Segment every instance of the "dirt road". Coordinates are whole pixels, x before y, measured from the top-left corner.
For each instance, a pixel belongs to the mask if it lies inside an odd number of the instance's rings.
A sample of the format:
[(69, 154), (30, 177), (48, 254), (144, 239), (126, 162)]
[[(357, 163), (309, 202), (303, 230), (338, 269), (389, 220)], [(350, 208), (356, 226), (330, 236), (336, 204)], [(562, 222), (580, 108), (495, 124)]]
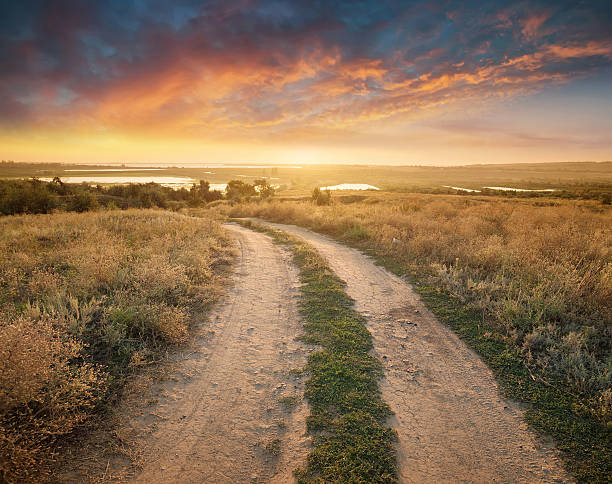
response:
[(140, 449), (142, 470), (128, 481), (143, 483), (209, 483), (293, 482), (292, 470), (304, 462), (309, 446), (305, 424), (307, 406), (302, 400), (290, 407), (278, 401), (283, 397), (303, 395), (303, 387), (288, 373), (291, 369), (304, 367), (307, 351), (294, 338), (301, 333), (302, 324), (296, 305), (299, 292), (298, 274), (287, 251), (272, 243), (270, 237), (233, 225), (226, 225), (240, 248), (233, 287), (222, 303), (211, 314), (212, 335), (205, 331), (194, 344), (194, 352), (177, 362), (187, 377), (177, 377), (159, 384), (154, 391), (157, 402), (141, 415), (133, 415), (130, 426), (135, 430), (150, 428), (149, 432), (138, 431), (136, 446)]
[(347, 283), (347, 292), (356, 302), (356, 309), (369, 319), (368, 327), (374, 338), (375, 353), (385, 367), (385, 377), (381, 383), (383, 398), (396, 414), (390, 423), (399, 434), (398, 455), (401, 483), (459, 482), (500, 483), (571, 482), (554, 451), (538, 441), (527, 427), (518, 408), (501, 397), (492, 373), (478, 357), (451, 331), (436, 320), (407, 283), (378, 266), (369, 258), (358, 251), (335, 242), (329, 238), (295, 226), (256, 221), (289, 232), (307, 241), (325, 258), (337, 275)]
[[(73, 458), (73, 468), (61, 482), (100, 482), (115, 481), (145, 483), (288, 483), (293, 481), (292, 470), (304, 463), (310, 447), (304, 423), (309, 410), (302, 399), (294, 407), (280, 403), (283, 397), (303, 396), (303, 385), (289, 374), (291, 369), (304, 367), (308, 350), (294, 340), (303, 330), (297, 307), (299, 292), (298, 273), (287, 250), (273, 243), (268, 236), (234, 225), (226, 225), (239, 249), (233, 288), (211, 314), (209, 325), (204, 325), (188, 351), (176, 354), (172, 376), (153, 385), (137, 406), (120, 409), (122, 441), (139, 452), (130, 461), (102, 458), (85, 450), (84, 466), (79, 466)], [(305, 239), (325, 257), (336, 274), (347, 283), (347, 293), (356, 300), (356, 309), (366, 316), (374, 341), (375, 353), (386, 371), (381, 386), (383, 397), (395, 414), (389, 424), (398, 431), (398, 461), (401, 483), (507, 483), (572, 482), (563, 470), (554, 450), (541, 444), (528, 429), (517, 406), (501, 398), (491, 372), (458, 337), (434, 318), (407, 283), (374, 264), (368, 257), (329, 238), (295, 226), (267, 224)]]

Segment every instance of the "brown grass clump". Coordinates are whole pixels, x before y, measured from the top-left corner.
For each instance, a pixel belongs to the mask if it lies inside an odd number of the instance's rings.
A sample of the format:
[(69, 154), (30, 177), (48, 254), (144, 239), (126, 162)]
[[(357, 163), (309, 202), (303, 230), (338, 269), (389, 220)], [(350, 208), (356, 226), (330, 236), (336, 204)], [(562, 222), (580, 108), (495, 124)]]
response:
[(219, 296), (224, 270), (231, 258), (230, 244), (217, 222), (168, 212), (131, 210), (133, 211), (7, 217), (0, 219), (0, 481), (7, 482), (41, 479), (47, 474), (60, 438), (69, 434), (114, 400), (126, 376), (136, 367), (150, 362), (166, 346), (183, 342), (187, 338), (192, 312), (203, 310)]
[(104, 391), (106, 376), (100, 369), (89, 363), (73, 365), (72, 360), (82, 357), (83, 345), (73, 338), (66, 338), (50, 319), (42, 319), (37, 321), (21, 318), (10, 324), (3, 325), (0, 335), (0, 406), (1, 410), (0, 442), (2, 450), (0, 454), (0, 465), (2, 481), (25, 480), (36, 476), (34, 469), (41, 465), (39, 455), (52, 440), (71, 431), (85, 420)]
[(612, 419), (612, 321), (610, 307), (612, 296), (612, 226), (609, 207), (589, 203), (531, 201), (422, 195), (406, 195), (399, 197), (382, 196), (359, 203), (320, 206), (304, 201), (221, 205), (218, 209), (231, 216), (252, 216), (309, 227), (401, 261), (403, 271), (417, 270), (428, 274), (433, 284), (440, 285), (496, 323), (502, 338), (518, 349), (528, 367), (540, 378), (560, 381), (585, 398), (590, 411), (603, 421)]

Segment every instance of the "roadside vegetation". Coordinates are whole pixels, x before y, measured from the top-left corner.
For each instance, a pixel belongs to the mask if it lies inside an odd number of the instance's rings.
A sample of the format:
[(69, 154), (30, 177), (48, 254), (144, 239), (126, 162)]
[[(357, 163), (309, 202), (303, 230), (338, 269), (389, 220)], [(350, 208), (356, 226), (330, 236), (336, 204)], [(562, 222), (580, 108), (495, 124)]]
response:
[(397, 483), (397, 472), (394, 445), (397, 434), (385, 423), (391, 409), (382, 401), (377, 381), (382, 377), (382, 366), (371, 353), (372, 339), (362, 316), (353, 309), (353, 301), (344, 291), (345, 284), (331, 270), (324, 259), (307, 244), (285, 233), (246, 221), (240, 222), (247, 227), (271, 234), (277, 242), (288, 245), (292, 252), (302, 280), (300, 308), (305, 319), (303, 341), (321, 348), (310, 354), (304, 372), (308, 376), (305, 395), (308, 399), (311, 413), (307, 420), (308, 431), (314, 435), (313, 448), (308, 456), (306, 468), (296, 470), (299, 483)]
[[(188, 189), (173, 190), (154, 183), (106, 186), (30, 180), (0, 180), (0, 216), (0, 238), (0, 482), (39, 479), (49, 472), (54, 452), (67, 436), (85, 427), (114, 403), (128, 375), (159, 358), (167, 348), (186, 339), (193, 316), (216, 299), (230, 255), (228, 242), (214, 218), (251, 216), (308, 227), (365, 251), (388, 269), (409, 279), (433, 312), (469, 343), (492, 369), (507, 396), (528, 404), (526, 419), (538, 432), (552, 436), (579, 482), (608, 482), (612, 469), (612, 213), (607, 174), (596, 184), (572, 185), (568, 198), (594, 198), (590, 201), (563, 201), (564, 191), (548, 194), (534, 192), (450, 194), (450, 189), (418, 187), (411, 190), (440, 193), (380, 193), (335, 193), (305, 189), (278, 200), (266, 179), (229, 181), (226, 193), (214, 192), (204, 180)], [(307, 394), (313, 410), (307, 427), (317, 437), (306, 468), (300, 471), (301, 482), (394, 482), (393, 432), (384, 423), (389, 411), (377, 392), (380, 365), (369, 355), (370, 336), (338, 280), (319, 256), (300, 242), (275, 234), (292, 247), (304, 281), (302, 310), (308, 322), (304, 339), (321, 347), (309, 361)], [(186, 218), (184, 208), (192, 208), (202, 219)]]
[(104, 414), (117, 399), (126, 380), (134, 371), (159, 359), (167, 349), (186, 340), (191, 326), (219, 295), (232, 255), (229, 242), (217, 222), (165, 211), (128, 210), (87, 213), (60, 213), (49, 215), (25, 215), (0, 218), (0, 482), (42, 481), (49, 475), (54, 455), (68, 435), (91, 424), (93, 416)]
[(41, 181), (35, 178), (18, 180), (0, 180), (0, 215), (51, 213), (55, 211), (64, 211), (83, 212), (102, 208), (107, 209), (150, 208), (156, 207), (175, 211), (187, 207), (198, 207), (214, 201), (223, 199), (238, 200), (249, 198), (269, 198), (274, 195), (274, 189), (265, 178), (257, 179), (251, 184), (238, 180), (229, 181), (226, 193), (216, 190), (210, 190), (210, 184), (204, 180), (192, 185), (190, 189), (182, 188), (177, 190), (154, 183), (103, 186), (99, 185), (63, 183), (57, 176), (52, 182)]
[(612, 311), (612, 220), (610, 209), (598, 203), (552, 202), (448, 196), (412, 195), (399, 200), (372, 197), (357, 203), (320, 205), (314, 195), (312, 202), (280, 202), (219, 205), (217, 209), (233, 217), (255, 216), (273, 221), (301, 225), (332, 236), (369, 253), (387, 268), (410, 279), (433, 312), (475, 348), (493, 370), (507, 395), (530, 404), (526, 418), (538, 432), (553, 436), (572, 473), (580, 482), (606, 482), (612, 472)]

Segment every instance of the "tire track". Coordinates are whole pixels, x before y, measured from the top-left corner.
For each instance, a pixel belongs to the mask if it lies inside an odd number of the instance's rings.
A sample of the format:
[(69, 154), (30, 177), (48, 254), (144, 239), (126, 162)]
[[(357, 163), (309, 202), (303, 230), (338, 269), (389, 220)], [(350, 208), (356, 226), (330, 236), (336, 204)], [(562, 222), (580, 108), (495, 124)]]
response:
[(300, 227), (255, 220), (258, 222), (300, 237), (317, 249), (338, 276), (347, 283), (347, 292), (356, 302), (356, 307), (368, 320), (368, 327), (373, 336), (376, 355), (385, 367), (385, 377), (381, 384), (383, 398), (391, 407), (395, 414), (390, 423), (399, 432), (398, 459), (401, 483), (433, 482), (531, 483), (538, 482), (571, 482), (554, 449), (536, 438), (528, 428), (517, 405), (507, 401), (501, 396), (491, 371), (452, 331), (437, 321), (406, 282), (378, 266), (368, 257), (356, 250), (342, 245), (329, 238)]
[[(304, 463), (310, 447), (305, 421), (309, 411), (303, 399), (291, 409), (282, 406), (279, 398), (303, 394), (303, 385), (288, 373), (291, 369), (304, 367), (308, 350), (294, 338), (302, 333), (302, 322), (297, 306), (299, 291), (298, 273), (287, 250), (273, 243), (270, 237), (229, 223), (226, 228), (235, 239), (239, 252), (233, 286), (226, 297), (209, 313), (210, 324), (202, 327), (189, 354), (178, 353), (172, 362), (179, 371), (151, 388), (154, 403), (144, 408), (121, 408), (118, 412), (123, 423), (121, 435), (130, 435), (129, 447), (138, 451), (137, 471), (126, 477), (124, 471), (107, 467), (101, 480), (113, 476), (125, 476), (115, 480), (138, 483), (221, 483), (294, 482), (293, 470)], [(63, 482), (84, 482), (81, 477)]]

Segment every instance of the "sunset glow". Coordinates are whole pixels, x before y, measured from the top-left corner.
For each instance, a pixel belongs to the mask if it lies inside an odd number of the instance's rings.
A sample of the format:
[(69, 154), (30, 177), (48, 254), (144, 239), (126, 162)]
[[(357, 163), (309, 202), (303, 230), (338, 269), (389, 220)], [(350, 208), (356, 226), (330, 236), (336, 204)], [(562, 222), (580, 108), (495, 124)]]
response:
[(612, 160), (612, 28), (610, 2), (579, 2), (394, 2), (158, 1), (89, 1), (5, 2), (0, 10), (0, 158), (24, 161), (119, 162), (229, 162), (439, 164), (498, 162)]

